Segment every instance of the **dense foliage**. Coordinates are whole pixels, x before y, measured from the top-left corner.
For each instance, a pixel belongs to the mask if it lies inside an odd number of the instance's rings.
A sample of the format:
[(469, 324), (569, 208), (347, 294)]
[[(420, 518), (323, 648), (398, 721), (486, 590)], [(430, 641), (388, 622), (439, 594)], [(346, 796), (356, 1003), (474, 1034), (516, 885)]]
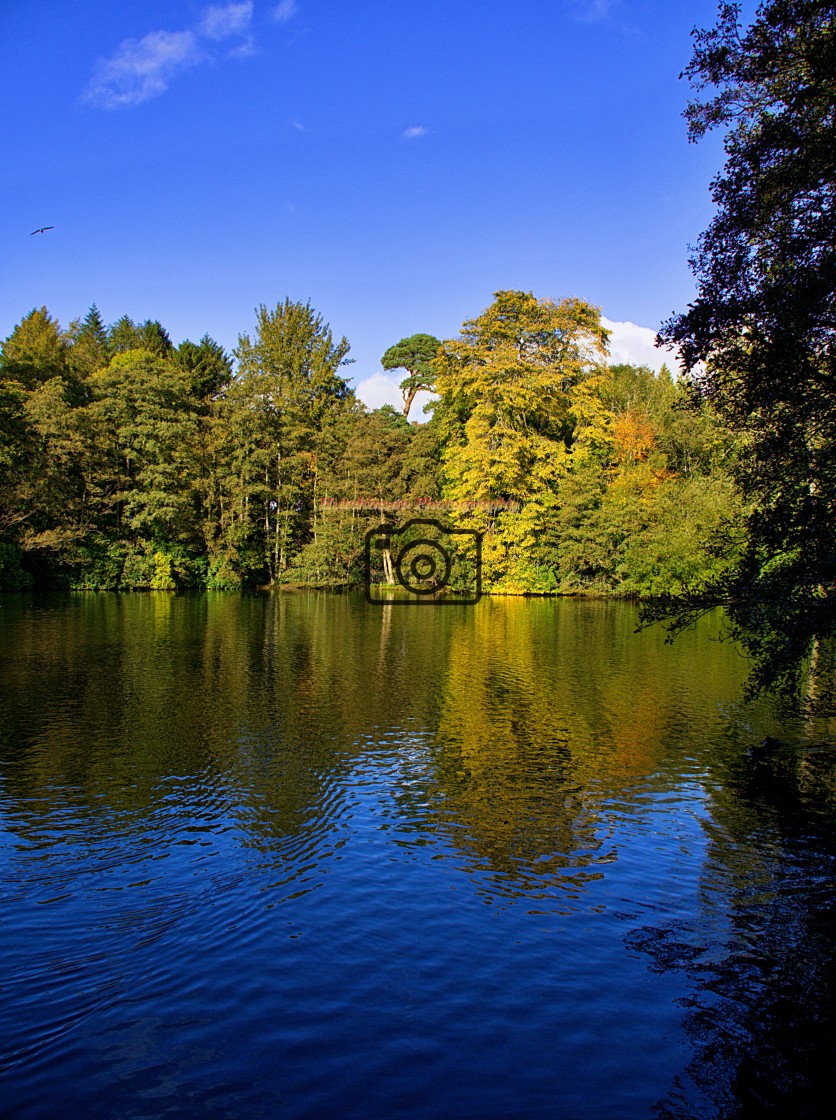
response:
[(590, 592), (647, 595), (698, 588), (720, 575), (734, 553), (741, 508), (729, 474), (734, 448), (707, 406), (698, 414), (683, 412), (684, 390), (664, 371), (607, 363), (607, 337), (597, 309), (579, 300), (539, 300), (529, 293), (505, 291), (480, 316), (465, 323), (460, 337), (440, 344), (430, 335), (413, 336), (387, 350), (389, 364), (410, 370), (404, 392), (432, 384), (439, 394), (429, 423), (411, 423), (390, 405), (370, 412), (357, 400), (343, 375), (349, 348), (309, 305), (286, 301), (273, 310), (258, 308), (254, 335), (243, 334), (232, 357), (208, 337), (175, 346), (159, 322), (133, 323), (126, 315), (106, 329), (96, 308), (65, 330), (42, 308), (27, 315), (3, 344), (0, 359), (0, 579), (1, 587), (162, 588), (292, 584), (335, 586), (362, 582), (363, 535), (382, 519), (402, 524), (431, 502), (447, 502), (446, 520), (485, 532), (484, 587), (495, 592)]
[(833, 682), (832, 651), (836, 627), (836, 195), (836, 4), (819, 0), (767, 0), (748, 29), (739, 27), (740, 5), (722, 2), (717, 27), (696, 33), (695, 52), (687, 73), (698, 90), (711, 93), (686, 110), (692, 140), (719, 126), (725, 128), (726, 165), (712, 186), (717, 213), (701, 240), (693, 264), (699, 295), (687, 312), (671, 320), (662, 332), (664, 340), (677, 346), (688, 370), (695, 408), (710, 404), (747, 449), (735, 462), (735, 479), (749, 507), (745, 551), (723, 579), (669, 606), (678, 623), (687, 622), (708, 603), (727, 602), (734, 634), (755, 658), (757, 683), (796, 693), (807, 656), (812, 674), (811, 695), (825, 703)]

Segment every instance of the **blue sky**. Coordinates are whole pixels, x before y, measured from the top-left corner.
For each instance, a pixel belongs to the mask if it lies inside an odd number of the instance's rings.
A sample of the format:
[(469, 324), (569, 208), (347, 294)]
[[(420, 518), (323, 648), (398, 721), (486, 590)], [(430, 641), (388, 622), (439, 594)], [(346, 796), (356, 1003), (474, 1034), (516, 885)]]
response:
[[(541, 296), (576, 295), (600, 306), (608, 320), (654, 329), (693, 297), (687, 250), (711, 217), (708, 184), (723, 162), (719, 138), (689, 146), (681, 113), (690, 91), (678, 77), (691, 56), (690, 28), (714, 23), (715, 1), (627, 0), (358, 0), (240, 0), (224, 3), (85, 0), (15, 4), (0, 2), (4, 135), (2, 186), (0, 333), (4, 338), (31, 307), (44, 305), (65, 324), (96, 302), (106, 320), (160, 318), (176, 342), (209, 333), (229, 349), (253, 326), (255, 305), (309, 299), (338, 335), (348, 336), (356, 363), (346, 370), (372, 405), (396, 390), (379, 375), (382, 351), (402, 336), (421, 331), (452, 338), (465, 318), (480, 313), (498, 288), (522, 288)], [(616, 356), (643, 356), (649, 334), (616, 325)], [(32, 238), (30, 231), (45, 224), (56, 229)]]

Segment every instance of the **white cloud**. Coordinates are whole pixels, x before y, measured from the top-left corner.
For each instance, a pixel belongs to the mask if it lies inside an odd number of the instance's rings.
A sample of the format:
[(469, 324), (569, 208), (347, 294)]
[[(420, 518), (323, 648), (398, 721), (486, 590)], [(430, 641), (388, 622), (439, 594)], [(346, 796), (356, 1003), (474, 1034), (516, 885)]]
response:
[(382, 372), (378, 372), (360, 381), (355, 388), (355, 394), (370, 409), (380, 408), (384, 404), (390, 404), (397, 408), (402, 409), (403, 403), (399, 385), (402, 378), (398, 375), (388, 375)]
[(656, 330), (641, 326), (629, 321), (614, 321), (602, 316), (601, 323), (612, 332), (609, 340), (610, 348), (610, 362), (615, 363), (629, 363), (646, 365), (657, 371), (665, 364), (676, 373), (679, 366), (673, 353), (655, 347)]
[(292, 128), (296, 130), (301, 132), (305, 131), (305, 127), (302, 123), (297, 120), (293, 119), (289, 123)]
[(281, 0), (281, 2), (274, 7), (271, 12), (271, 17), (274, 22), (283, 23), (288, 21), (298, 14), (298, 6), (295, 0)]
[(190, 31), (171, 32), (154, 30), (139, 40), (129, 39), (122, 42), (112, 58), (100, 62), (95, 75), (85, 93), (85, 100), (108, 110), (136, 105), (164, 93), (175, 73), (199, 63), (202, 59), (196, 35)]
[(213, 40), (220, 40), (230, 36), (244, 34), (247, 30), (252, 19), (253, 5), (252, 0), (244, 0), (244, 2), (210, 6), (204, 10), (203, 17), (199, 26), (199, 33)]
[(424, 125), (416, 125), (408, 128), (402, 133), (402, 137), (408, 139), (418, 138), (427, 134), (429, 130)]
[(248, 32), (253, 10), (252, 0), (211, 6), (204, 9), (201, 21), (194, 30), (170, 31), (160, 30), (150, 32), (142, 38), (124, 40), (111, 58), (100, 61), (83, 97), (85, 101), (104, 109), (115, 109), (135, 106), (164, 93), (177, 73), (195, 65), (212, 61), (214, 56), (205, 46), (206, 41), (217, 42), (235, 36), (246, 36), (243, 42), (228, 52), (227, 57), (247, 57), (255, 52), (255, 45)]
[[(402, 379), (402, 370), (391, 373), (377, 372), (362, 380), (355, 387), (355, 394), (369, 409), (376, 409), (385, 404), (390, 404), (402, 413), (403, 399), (399, 386)], [(410, 410), (409, 420), (423, 422), (429, 418), (423, 412), (424, 406), (437, 396), (425, 390), (416, 394)]]

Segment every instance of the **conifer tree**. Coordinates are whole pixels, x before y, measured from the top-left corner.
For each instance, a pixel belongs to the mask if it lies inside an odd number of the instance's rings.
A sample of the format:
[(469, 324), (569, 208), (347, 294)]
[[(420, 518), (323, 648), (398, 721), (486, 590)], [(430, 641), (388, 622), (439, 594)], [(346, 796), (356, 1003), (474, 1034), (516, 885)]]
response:
[(123, 315), (114, 323), (110, 327), (108, 331), (108, 343), (111, 354), (123, 353), (129, 350), (140, 348), (141, 344), (138, 328), (132, 319), (128, 315)]
[(70, 362), (77, 375), (83, 379), (97, 370), (105, 368), (109, 362), (111, 355), (107, 329), (94, 302), (81, 324), (76, 321), (70, 327), (71, 346), (70, 351)]
[(339, 371), (346, 362), (350, 344), (345, 338), (335, 342), (330, 328), (308, 303), (296, 303), (287, 298), (272, 311), (258, 307), (255, 336), (241, 335), (235, 353), (239, 367), (219, 407), (224, 467), (225, 534), (240, 555), (246, 555), (251, 566), (258, 556), (268, 579), (275, 580), (283, 574), (293, 556), (309, 537), (312, 515), (321, 492), (318, 459), (323, 433), (353, 402), (353, 394)]
[(407, 376), (400, 384), (404, 402), (403, 415), (408, 418), (412, 404), (417, 393), (423, 390), (433, 391), (435, 374), (433, 364), (441, 343), (435, 336), (419, 333), (403, 339), (388, 349), (381, 358), (381, 364), (385, 370), (401, 368), (407, 370)]
[(68, 344), (57, 321), (51, 317), (44, 306), (30, 312), (15, 328), (0, 350), (0, 374), (4, 379), (16, 381), (24, 388), (31, 389), (55, 376), (66, 377), (69, 371), (68, 360)]

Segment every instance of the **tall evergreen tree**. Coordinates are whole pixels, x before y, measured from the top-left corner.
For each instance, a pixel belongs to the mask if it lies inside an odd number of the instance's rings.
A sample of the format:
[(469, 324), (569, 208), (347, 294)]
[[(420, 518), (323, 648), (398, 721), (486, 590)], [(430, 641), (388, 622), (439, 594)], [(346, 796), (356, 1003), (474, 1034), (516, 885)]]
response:
[(287, 569), (291, 557), (309, 537), (311, 516), (321, 492), (318, 457), (324, 430), (353, 402), (353, 394), (339, 371), (346, 362), (349, 346), (345, 338), (335, 342), (330, 328), (308, 303), (295, 303), (288, 298), (273, 311), (258, 307), (255, 336), (241, 335), (237, 349), (238, 369), (219, 407), (222, 436), (221, 453), (225, 467), (225, 533), (240, 555), (244, 549), (250, 565), (257, 554), (268, 578), (275, 580)]
[(0, 375), (3, 379), (16, 381), (27, 390), (56, 376), (65, 377), (69, 374), (67, 341), (57, 321), (51, 317), (45, 307), (33, 310), (17, 325), (0, 350)]
[(222, 346), (205, 334), (198, 344), (185, 340), (171, 355), (172, 362), (188, 373), (194, 397), (198, 400), (208, 402), (219, 394), (228, 384), (232, 375), (232, 362)]
[(92, 437), (99, 452), (98, 468), (89, 483), (101, 523), (134, 540), (142, 538), (159, 543), (194, 538), (193, 453), (197, 417), (190, 406), (188, 379), (149, 351), (136, 350), (115, 355), (107, 369), (93, 375), (94, 400), (88, 410)]
[(77, 320), (70, 326), (70, 363), (80, 378), (85, 378), (95, 371), (105, 368), (109, 362), (111, 355), (107, 329), (95, 302), (81, 324)]
[(158, 321), (148, 319), (137, 328), (138, 342), (139, 347), (161, 357), (166, 357), (174, 349), (169, 334)]
[(110, 327), (108, 331), (108, 345), (110, 351), (113, 355), (142, 347), (139, 331), (133, 320), (128, 315), (123, 315), (114, 323)]

